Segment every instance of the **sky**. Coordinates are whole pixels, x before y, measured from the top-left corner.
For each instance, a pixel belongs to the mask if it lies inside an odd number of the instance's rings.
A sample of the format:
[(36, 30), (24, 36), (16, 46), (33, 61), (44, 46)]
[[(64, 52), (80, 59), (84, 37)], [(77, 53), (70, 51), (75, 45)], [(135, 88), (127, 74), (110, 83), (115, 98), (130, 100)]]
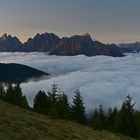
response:
[(32, 37), (37, 33), (48, 32), (52, 32), (56, 34), (61, 37), (66, 36), (70, 36), (76, 34), (82, 34), (87, 32), (91, 34), (92, 38), (96, 39), (105, 43), (133, 42), (140, 41), (140, 8), (139, 9), (140, 4), (140, 0), (0, 0), (0, 35), (6, 33), (14, 35), (19, 37), (19, 39), (23, 42), (27, 40), (27, 38)]

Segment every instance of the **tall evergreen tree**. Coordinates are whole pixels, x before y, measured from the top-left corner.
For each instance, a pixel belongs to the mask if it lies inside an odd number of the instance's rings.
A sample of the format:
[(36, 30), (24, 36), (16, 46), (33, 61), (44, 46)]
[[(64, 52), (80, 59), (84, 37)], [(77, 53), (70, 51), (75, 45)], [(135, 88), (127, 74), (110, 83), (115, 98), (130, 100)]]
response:
[(25, 95), (23, 95), (20, 100), (20, 107), (27, 109), (31, 109), (29, 106), (27, 99)]
[(102, 129), (105, 129), (106, 125), (106, 118), (102, 105), (100, 105), (99, 108), (99, 113), (101, 121)]
[(106, 126), (109, 131), (115, 131), (116, 127), (116, 126), (115, 122), (118, 114), (118, 109), (115, 107), (114, 109), (110, 108), (108, 109), (108, 113), (106, 119)]
[(69, 119), (70, 117), (70, 106), (68, 100), (68, 98), (66, 94), (62, 93), (63, 94), (59, 94), (58, 100), (56, 105), (56, 109), (60, 118), (65, 119)]
[(17, 105), (21, 106), (21, 99), (23, 95), (22, 90), (19, 84), (16, 84), (14, 88), (13, 95), (15, 97), (14, 104)]
[(19, 84), (16, 84), (14, 87), (12, 84), (8, 84), (10, 85), (8, 86), (5, 98), (5, 100), (14, 105), (24, 108), (29, 108), (28, 103), (26, 98), (23, 94), (22, 90)]
[(59, 98), (60, 91), (57, 84), (54, 82), (52, 85), (52, 87), (50, 91), (48, 91), (48, 101), (50, 105), (49, 110), (49, 116), (52, 118), (59, 118), (59, 117), (56, 107), (58, 100), (58, 96)]
[(91, 124), (90, 124), (94, 129), (101, 130), (105, 129), (106, 124), (105, 126), (105, 119), (106, 121), (105, 116), (102, 106), (100, 105), (99, 109), (97, 110), (96, 108), (91, 119), (91, 123), (90, 121)]
[(33, 110), (36, 112), (41, 113), (47, 115), (48, 111), (47, 112), (48, 109), (47, 102), (48, 104), (47, 100), (47, 96), (45, 92), (43, 91), (39, 91), (35, 97), (34, 99)]
[(20, 107), (25, 108), (29, 108), (28, 102), (27, 101), (26, 96), (24, 96), (21, 88), (19, 84), (16, 84), (14, 88), (14, 95), (12, 95), (16, 97), (15, 98), (14, 104)]
[(61, 91), (59, 89), (57, 85), (57, 84), (54, 83), (52, 86), (51, 90), (49, 91), (47, 95), (43, 91), (39, 91), (35, 97), (34, 101), (33, 110), (40, 113), (47, 115), (48, 115), (52, 118), (58, 118), (67, 119), (69, 118), (70, 110), (70, 105), (69, 105), (67, 96)]
[(15, 95), (14, 90), (15, 90), (12, 84), (9, 84), (6, 92), (5, 100), (10, 103), (14, 105), (15, 105), (16, 96)]
[(99, 129), (98, 130), (102, 129), (100, 126), (101, 122), (99, 113), (97, 109), (96, 108), (93, 114), (90, 119), (90, 123), (89, 121), (90, 124), (89, 125), (95, 129)]
[(5, 91), (3, 83), (0, 83), (0, 99), (4, 99), (5, 97)]
[(84, 104), (83, 100), (81, 96), (81, 94), (78, 88), (75, 92), (75, 94), (73, 100), (73, 104), (71, 108), (72, 114), (72, 119), (78, 122), (79, 123), (85, 124), (86, 122), (86, 117)]
[(51, 108), (56, 107), (56, 104), (58, 100), (58, 96), (60, 93), (60, 91), (57, 84), (54, 82), (54, 84), (52, 84), (52, 88), (51, 89), (48, 93), (48, 97), (51, 105), (53, 107)]
[(135, 115), (135, 121), (137, 125), (137, 133), (136, 138), (139, 140), (140, 140), (140, 111), (136, 111), (134, 117)]
[(121, 110), (120, 110), (116, 121), (117, 131), (123, 134), (128, 135), (134, 137), (136, 137), (137, 133), (136, 135), (137, 131), (137, 126), (135, 122), (134, 113), (135, 115), (134, 105), (136, 105), (132, 103), (132, 98), (128, 95), (122, 105)]

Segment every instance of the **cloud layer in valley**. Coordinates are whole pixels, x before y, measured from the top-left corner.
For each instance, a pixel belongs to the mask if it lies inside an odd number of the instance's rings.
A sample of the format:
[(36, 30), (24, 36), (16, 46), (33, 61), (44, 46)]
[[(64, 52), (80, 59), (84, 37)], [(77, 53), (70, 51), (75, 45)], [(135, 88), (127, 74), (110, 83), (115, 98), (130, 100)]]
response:
[(33, 102), (34, 95), (41, 89), (46, 91), (51, 88), (51, 84), (55, 81), (59, 86), (61, 88), (66, 91), (71, 101), (74, 93), (75, 89), (79, 88), (81, 92), (86, 106), (88, 110), (92, 110), (102, 104), (105, 108), (117, 106), (119, 107), (127, 94), (131, 95), (136, 103), (135, 107), (140, 109), (140, 101), (139, 103), (140, 95), (140, 54), (130, 54), (122, 58), (117, 58), (105, 56), (88, 57), (84, 56), (76, 56), (72, 57), (68, 56), (49, 56), (44, 53), (40, 53), (34, 52), (36, 53), (0, 53), (0, 62), (9, 63), (18, 63), (25, 64), (44, 71), (50, 73), (52, 77), (44, 77), (41, 81), (35, 82), (36, 81), (31, 81), (27, 83), (22, 84), (23, 91), (26, 95), (31, 106)]

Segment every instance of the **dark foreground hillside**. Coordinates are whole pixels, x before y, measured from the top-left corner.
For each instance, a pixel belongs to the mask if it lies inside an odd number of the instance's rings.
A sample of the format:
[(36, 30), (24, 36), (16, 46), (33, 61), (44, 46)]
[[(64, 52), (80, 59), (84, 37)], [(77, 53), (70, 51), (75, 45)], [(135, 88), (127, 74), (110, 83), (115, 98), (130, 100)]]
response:
[(15, 63), (7, 64), (0, 63), (0, 81), (4, 82), (13, 83), (20, 83), (26, 81), (28, 79), (40, 77), (44, 75), (48, 75), (48, 74), (42, 71), (35, 69), (31, 67), (19, 64), (13, 64)]
[(96, 131), (91, 128), (89, 128), (73, 122), (61, 120), (53, 120), (46, 117), (42, 115), (33, 113), (17, 107), (11, 105), (2, 101), (0, 101), (0, 140), (51, 140), (134, 140), (134, 139), (124, 136), (104, 131)]

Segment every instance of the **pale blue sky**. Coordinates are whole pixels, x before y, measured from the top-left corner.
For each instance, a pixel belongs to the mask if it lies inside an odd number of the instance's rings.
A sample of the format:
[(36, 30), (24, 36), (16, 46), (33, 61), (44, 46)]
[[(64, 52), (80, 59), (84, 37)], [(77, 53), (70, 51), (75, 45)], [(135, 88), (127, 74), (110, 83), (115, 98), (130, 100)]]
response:
[(80, 34), (88, 32), (92, 35), (92, 37), (106, 43), (131, 42), (140, 41), (140, 0), (0, 0), (0, 35), (6, 32), (7, 33), (18, 36), (23, 42), (29, 37), (33, 37), (36, 33), (47, 32), (53, 32), (60, 36), (60, 37), (65, 36), (69, 36), (75, 34)]

